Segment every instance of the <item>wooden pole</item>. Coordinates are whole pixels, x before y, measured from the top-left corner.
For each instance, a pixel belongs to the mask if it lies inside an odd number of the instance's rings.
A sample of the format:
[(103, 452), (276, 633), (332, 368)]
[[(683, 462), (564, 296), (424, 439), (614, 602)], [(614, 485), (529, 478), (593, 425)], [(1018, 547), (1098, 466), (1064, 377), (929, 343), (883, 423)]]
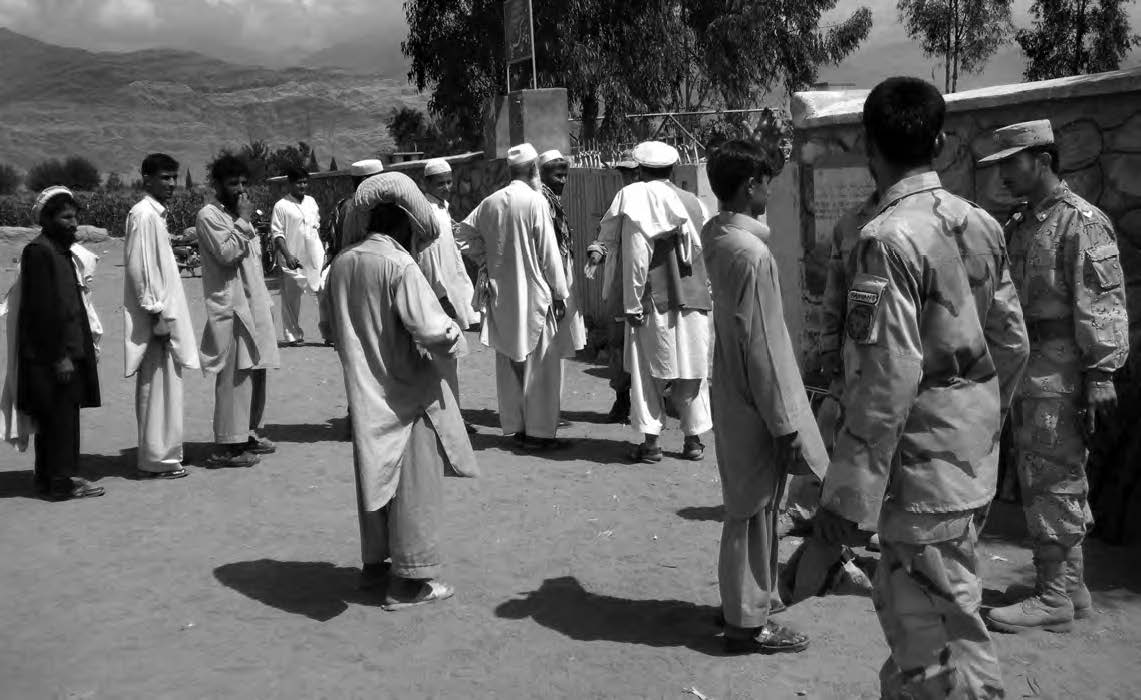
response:
[(532, 54), (531, 58), (532, 66), (532, 89), (537, 89), (537, 63), (536, 58), (537, 48), (535, 42), (534, 27), (533, 4), (532, 0), (528, 0), (528, 5), (530, 40), (531, 50)]

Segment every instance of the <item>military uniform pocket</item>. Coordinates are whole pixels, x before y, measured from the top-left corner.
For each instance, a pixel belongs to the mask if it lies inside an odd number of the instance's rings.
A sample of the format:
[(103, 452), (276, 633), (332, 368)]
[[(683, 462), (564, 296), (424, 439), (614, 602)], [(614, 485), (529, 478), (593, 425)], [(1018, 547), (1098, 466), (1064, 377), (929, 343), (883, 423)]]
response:
[(880, 305), (889, 282), (886, 278), (860, 273), (854, 279), (847, 295), (846, 332), (851, 341), (862, 344), (873, 344), (878, 341), (879, 333), (877, 323)]
[(1104, 292), (1115, 289), (1123, 283), (1123, 274), (1119, 259), (1119, 253), (1117, 247), (1113, 245), (1103, 245), (1092, 249), (1087, 254), (1087, 282), (1092, 287)]

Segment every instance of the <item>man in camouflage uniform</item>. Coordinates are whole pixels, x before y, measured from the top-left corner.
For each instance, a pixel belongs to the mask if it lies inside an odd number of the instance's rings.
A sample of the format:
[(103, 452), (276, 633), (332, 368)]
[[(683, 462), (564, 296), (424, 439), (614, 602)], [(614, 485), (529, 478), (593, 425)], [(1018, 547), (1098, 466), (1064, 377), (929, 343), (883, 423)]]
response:
[(1024, 369), (1029, 350), (1017, 294), (1010, 277), (1001, 226), (983, 210), (945, 190), (931, 164), (941, 148), (945, 103), (936, 87), (915, 78), (892, 78), (878, 85), (866, 99), (863, 115), (869, 162), (881, 194), (877, 216), (865, 226), (850, 258), (844, 344), (845, 404), (861, 408), (845, 412), (814, 523), (819, 538), (835, 544), (857, 540), (857, 524), (877, 520), (882, 552), (874, 583), (874, 602), (891, 654), (880, 673), (883, 698), (1002, 698), (1003, 685), (993, 645), (980, 613), (981, 598), (975, 517), (994, 497), (1003, 414)]
[(1017, 124), (997, 130), (994, 136), (1000, 150), (979, 163), (998, 162), (1004, 184), (1014, 196), (1028, 199), (1016, 209), (1006, 228), (1013, 275), (1022, 302), (1031, 343), (1030, 364), (1018, 392), (1012, 418), (1017, 471), (1028, 529), (1035, 544), (1036, 587), (1026, 598), (988, 613), (991, 628), (1010, 633), (1038, 628), (1068, 632), (1075, 617), (1087, 617), (1091, 610), (1090, 594), (1083, 582), (1082, 540), (1092, 522), (1085, 469), (1089, 439), (1117, 402), (1111, 374), (1122, 366), (1128, 354), (1128, 325), (1123, 278), (1113, 226), (1104, 213), (1074, 193), (1059, 177), (1060, 163), (1049, 120)]

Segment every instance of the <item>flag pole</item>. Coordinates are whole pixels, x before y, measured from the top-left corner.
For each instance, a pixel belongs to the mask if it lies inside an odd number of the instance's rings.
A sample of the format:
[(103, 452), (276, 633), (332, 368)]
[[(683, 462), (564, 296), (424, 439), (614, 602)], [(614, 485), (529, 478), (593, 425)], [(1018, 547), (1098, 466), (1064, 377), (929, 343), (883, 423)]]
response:
[(532, 0), (528, 0), (528, 13), (530, 37), (532, 70), (532, 89), (537, 89), (537, 65), (536, 58), (537, 48), (535, 43), (534, 28), (534, 21), (533, 4)]

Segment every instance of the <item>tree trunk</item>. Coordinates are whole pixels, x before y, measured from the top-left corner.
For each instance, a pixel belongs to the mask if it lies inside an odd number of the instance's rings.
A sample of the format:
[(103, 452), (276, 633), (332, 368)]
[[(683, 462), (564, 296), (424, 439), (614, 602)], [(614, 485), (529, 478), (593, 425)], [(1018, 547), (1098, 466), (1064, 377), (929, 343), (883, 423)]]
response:
[(1075, 43), (1073, 50), (1070, 75), (1079, 75), (1085, 72), (1086, 61), (1085, 56), (1084, 38), (1087, 32), (1088, 12), (1088, 0), (1078, 0), (1074, 21), (1075, 29)]
[(599, 113), (599, 101), (596, 92), (591, 92), (581, 96), (581, 111), (582, 129), (581, 136), (584, 143), (592, 144), (596, 141), (598, 127), (597, 120)]
[(948, 15), (946, 19), (946, 28), (947, 28), (944, 54), (945, 58), (945, 70), (944, 93), (950, 92), (951, 82), (951, 71), (952, 49), (953, 45), (952, 38), (952, 24), (950, 14), (951, 11), (950, 4), (948, 4)]
[(951, 21), (954, 33), (954, 55), (952, 67), (951, 90), (952, 93), (957, 91), (957, 83), (961, 58), (961, 41), (963, 29), (961, 25), (961, 14), (959, 4), (959, 0), (951, 0)]

